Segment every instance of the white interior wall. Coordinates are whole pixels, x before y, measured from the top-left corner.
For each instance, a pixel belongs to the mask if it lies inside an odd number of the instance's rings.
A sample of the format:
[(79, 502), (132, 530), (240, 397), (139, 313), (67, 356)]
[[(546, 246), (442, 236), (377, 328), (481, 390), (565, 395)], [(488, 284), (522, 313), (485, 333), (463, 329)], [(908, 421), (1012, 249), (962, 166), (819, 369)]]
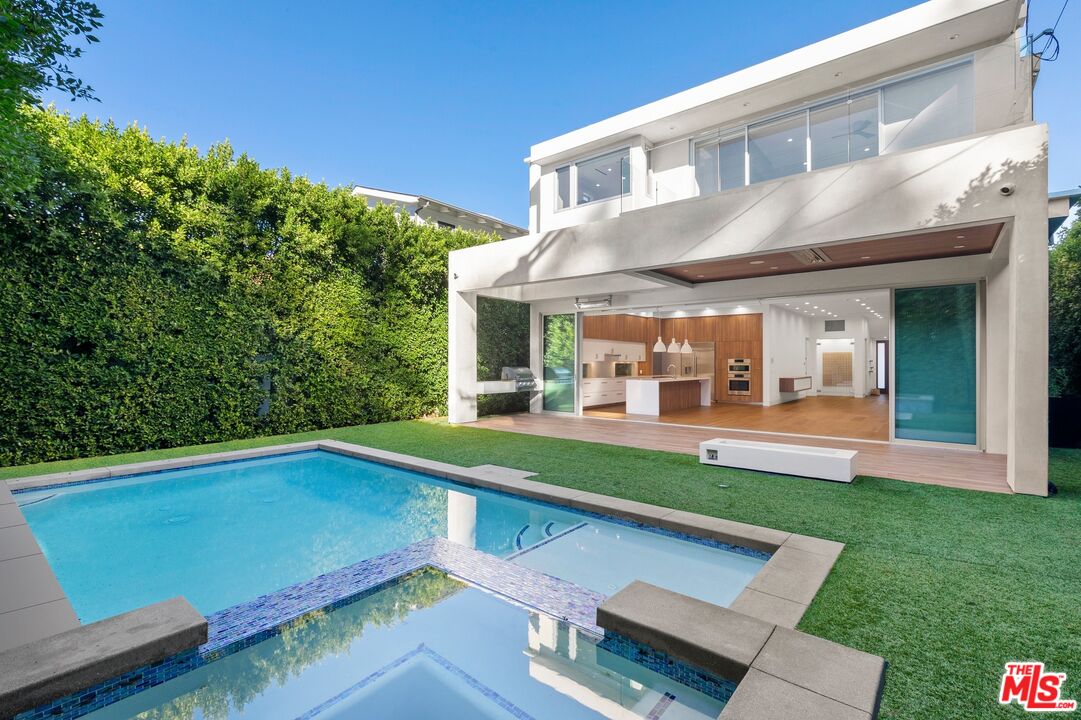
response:
[(809, 359), (807, 355), (808, 343), (811, 336), (810, 318), (784, 309), (777, 306), (771, 306), (765, 318), (764, 340), (767, 344), (764, 353), (769, 360), (764, 369), (764, 382), (763, 404), (769, 405), (792, 401), (807, 396), (808, 392), (782, 394), (779, 389), (779, 378), (812, 375), (813, 358)]
[[(844, 317), (846, 325), (845, 330), (838, 332), (825, 332), (824, 321), (818, 317), (811, 320), (811, 335), (816, 343), (824, 341), (822, 347), (826, 349), (833, 348), (839, 352), (841, 345), (834, 347), (835, 341), (851, 341), (852, 345), (845, 345), (853, 351), (853, 377), (852, 396), (861, 397), (868, 395), (871, 385), (867, 384), (870, 375), (866, 370), (868, 363), (867, 343), (868, 339), (868, 323), (864, 317)], [(818, 353), (813, 354), (813, 374), (816, 389), (822, 391), (821, 370), (818, 366)]]

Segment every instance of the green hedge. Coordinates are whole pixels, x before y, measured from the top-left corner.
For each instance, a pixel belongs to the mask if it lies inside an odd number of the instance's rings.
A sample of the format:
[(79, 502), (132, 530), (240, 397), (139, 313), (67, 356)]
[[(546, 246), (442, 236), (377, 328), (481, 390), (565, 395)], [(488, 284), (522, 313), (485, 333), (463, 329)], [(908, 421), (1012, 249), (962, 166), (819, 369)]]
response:
[[(477, 297), (477, 332), (478, 380), (500, 380), (503, 366), (526, 367), (530, 366), (529, 349), (529, 327), (530, 305), (523, 303), (495, 298)], [(479, 416), (528, 411), (530, 392), (483, 395), (478, 396), (478, 412)]]
[(75, 120), (51, 111), (25, 110), (24, 121), (34, 144), (35, 184), (0, 208), (0, 464), (17, 464), (416, 417), (446, 410), (446, 256), (450, 250), (492, 241), (495, 237), (418, 225), (384, 207), (371, 209), (344, 189), (332, 189), (282, 171), (266, 170), (224, 144), (202, 155), (192, 147), (152, 140), (144, 130)]

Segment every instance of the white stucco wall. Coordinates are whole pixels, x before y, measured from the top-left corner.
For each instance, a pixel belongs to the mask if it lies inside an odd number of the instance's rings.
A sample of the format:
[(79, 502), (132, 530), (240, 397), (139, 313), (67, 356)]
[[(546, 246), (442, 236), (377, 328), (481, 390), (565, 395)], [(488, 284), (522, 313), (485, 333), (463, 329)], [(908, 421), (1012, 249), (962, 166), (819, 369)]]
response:
[[(536, 231), (547, 231), (614, 217), (632, 210), (698, 196), (692, 152), (694, 139), (706, 131), (743, 125), (788, 109), (799, 109), (800, 102), (794, 102), (788, 105), (757, 109), (736, 119), (718, 114), (712, 119), (708, 114), (699, 118), (700, 125), (682, 128), (685, 137), (665, 140), (654, 145), (642, 135), (609, 145), (598, 151), (595, 146), (588, 146), (578, 155), (564, 153), (557, 162), (544, 164), (534, 163), (541, 177), (536, 198), (532, 198), (538, 221)], [(1029, 121), (1031, 114), (1031, 89), (1028, 60), (1019, 57), (1018, 38), (1012, 34), (993, 44), (966, 52), (956, 57), (970, 59), (972, 64), (973, 131), (982, 133)], [(644, 186), (634, 188), (629, 196), (556, 212), (556, 191), (555, 170), (573, 160), (592, 156), (628, 145), (642, 153), (642, 157), (632, 157), (632, 181), (649, 184), (648, 193)], [(885, 78), (913, 70), (909, 67), (898, 67), (863, 83), (872, 85)], [(853, 89), (844, 85), (814, 96), (819, 98)], [(940, 64), (946, 58), (938, 57), (931, 65)]]

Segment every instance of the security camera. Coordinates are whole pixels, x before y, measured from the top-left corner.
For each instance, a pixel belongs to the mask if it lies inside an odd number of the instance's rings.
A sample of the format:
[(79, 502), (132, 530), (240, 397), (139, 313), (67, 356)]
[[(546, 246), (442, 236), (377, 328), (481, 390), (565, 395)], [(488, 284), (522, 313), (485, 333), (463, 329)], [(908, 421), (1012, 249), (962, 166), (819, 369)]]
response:
[(1008, 196), (1012, 195), (1015, 191), (1015, 184), (1011, 183), (1008, 183), (1001, 185), (998, 191), (1001, 196)]

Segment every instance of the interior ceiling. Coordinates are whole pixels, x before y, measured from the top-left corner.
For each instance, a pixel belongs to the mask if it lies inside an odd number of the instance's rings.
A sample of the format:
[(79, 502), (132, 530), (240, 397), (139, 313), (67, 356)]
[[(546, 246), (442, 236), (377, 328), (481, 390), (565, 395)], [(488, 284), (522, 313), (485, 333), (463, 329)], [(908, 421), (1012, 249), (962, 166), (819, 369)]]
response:
[(940, 230), (787, 251), (661, 268), (656, 268), (656, 272), (691, 283), (701, 283), (866, 266), (990, 253), (1001, 231), (1003, 222), (981, 226)]
[(862, 292), (828, 294), (771, 299), (768, 303), (810, 317), (832, 319), (862, 316), (871, 321), (875, 319), (884, 320), (888, 317), (889, 307), (889, 292), (884, 289)]

